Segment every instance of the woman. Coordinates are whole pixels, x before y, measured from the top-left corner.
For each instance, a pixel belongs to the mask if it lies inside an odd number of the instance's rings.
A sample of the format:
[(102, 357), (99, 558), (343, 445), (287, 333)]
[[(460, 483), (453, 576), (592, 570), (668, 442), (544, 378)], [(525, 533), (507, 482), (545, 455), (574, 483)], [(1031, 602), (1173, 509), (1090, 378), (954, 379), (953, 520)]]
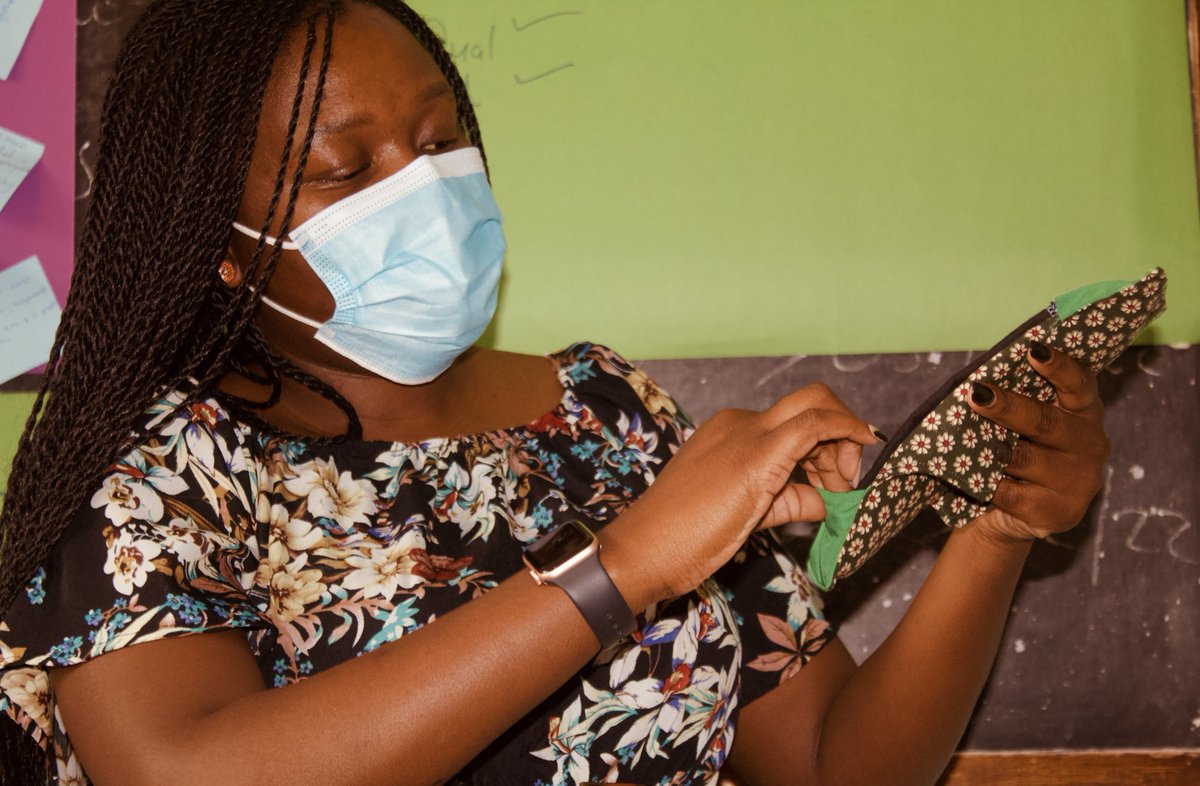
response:
[[(461, 78), (431, 31), (399, 1), (167, 0), (154, 4), (129, 38), (106, 103), (95, 191), (47, 381), (20, 445), (3, 514), (0, 705), (6, 712), (6, 782), (141, 782), (436, 783), (712, 782), (723, 767), (747, 783), (932, 783), (947, 763), (990, 668), (1017, 578), (1032, 539), (1073, 527), (1095, 493), (1106, 448), (1094, 377), (1065, 356), (1028, 360), (1059, 392), (1054, 406), (977, 385), (971, 407), (1023, 435), (991, 511), (952, 535), (901, 625), (860, 668), (835, 639), (804, 576), (769, 534), (775, 524), (823, 517), (819, 495), (789, 478), (798, 463), (815, 485), (848, 490), (862, 447), (880, 438), (821, 385), (802, 388), (763, 412), (724, 411), (695, 430), (673, 401), (613, 351), (584, 343), (538, 358), (472, 347), (493, 313), (503, 239), (486, 184), (480, 134)], [(597, 558), (575, 518), (591, 523), (601, 549)]]

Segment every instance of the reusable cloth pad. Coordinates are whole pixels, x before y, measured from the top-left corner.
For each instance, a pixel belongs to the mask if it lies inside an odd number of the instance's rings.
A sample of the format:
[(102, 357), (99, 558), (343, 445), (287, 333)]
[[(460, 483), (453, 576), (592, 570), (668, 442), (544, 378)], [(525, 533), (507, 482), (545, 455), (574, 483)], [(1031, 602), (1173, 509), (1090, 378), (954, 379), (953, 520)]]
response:
[(820, 491), (826, 506), (826, 518), (819, 528), (806, 562), (812, 582), (825, 591), (860, 568), (873, 554), (929, 505), (948, 526), (961, 527), (984, 512), (1005, 472), (1012, 449), (1019, 435), (976, 414), (967, 404), (975, 380), (1046, 402), (1054, 398), (1054, 387), (1034, 371), (1025, 358), (1032, 339), (1072, 356), (1097, 373), (1126, 349), (1140, 330), (1164, 310), (1166, 277), (1158, 267), (1138, 282), (1099, 282), (1062, 295), (988, 351), (979, 356), (928, 398), (893, 436), (857, 489), (845, 492)]

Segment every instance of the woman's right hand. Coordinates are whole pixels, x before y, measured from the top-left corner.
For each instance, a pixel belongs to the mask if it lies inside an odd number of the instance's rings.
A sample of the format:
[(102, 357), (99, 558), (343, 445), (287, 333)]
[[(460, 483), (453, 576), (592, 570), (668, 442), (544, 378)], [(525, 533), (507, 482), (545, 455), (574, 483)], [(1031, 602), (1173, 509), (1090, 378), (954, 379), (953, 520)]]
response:
[(717, 413), (696, 430), (659, 474), (653, 486), (603, 531), (605, 546), (621, 564), (612, 566), (629, 579), (630, 587), (621, 586), (632, 606), (675, 597), (694, 589), (730, 559), (754, 530), (797, 521), (820, 521), (825, 514), (823, 501), (812, 486), (789, 482), (795, 467), (803, 463), (813, 483), (835, 490), (846, 490), (857, 471), (862, 446), (881, 441), (871, 426), (854, 415), (825, 385), (813, 384), (793, 392), (763, 412), (729, 409)]

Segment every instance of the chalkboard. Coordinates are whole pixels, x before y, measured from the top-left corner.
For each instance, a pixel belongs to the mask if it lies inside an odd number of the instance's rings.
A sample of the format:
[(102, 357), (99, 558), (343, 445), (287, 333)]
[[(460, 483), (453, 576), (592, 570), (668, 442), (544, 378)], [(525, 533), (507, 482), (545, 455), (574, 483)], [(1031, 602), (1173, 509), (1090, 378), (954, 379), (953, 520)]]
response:
[[(510, 249), (493, 340), (498, 348), (536, 353), (590, 334), (636, 357), (665, 358), (958, 349), (986, 346), (1010, 327), (1011, 315), (980, 309), (964, 293), (987, 291), (995, 302), (1022, 303), (1031, 280), (1053, 295), (1092, 280), (1136, 278), (1157, 265), (1169, 271), (1174, 293), (1200, 300), (1200, 246), (1183, 7), (1179, 0), (1011, 0), (989, 3), (740, 0), (734, 4), (702, 0), (415, 0), (455, 53), (477, 104)], [(86, 195), (104, 86), (121, 38), (148, 0), (78, 0), (79, 193)], [(1200, 311), (1179, 309), (1162, 317), (1158, 342), (1200, 342)], [(587, 281), (588, 297), (562, 297), (566, 281)], [(935, 308), (946, 322), (912, 319), (913, 309)]]
[[(1193, 746), (1200, 744), (1200, 533), (1200, 392), (1197, 387), (1200, 348), (1141, 347), (1130, 350), (1099, 377), (1112, 449), (1103, 489), (1080, 526), (1034, 548), (1020, 585), (995, 669), (963, 744), (972, 749), (1078, 748)], [(970, 360), (970, 353), (922, 353), (889, 355), (651, 361), (642, 366), (698, 420), (728, 406), (764, 408), (794, 388), (816, 381), (827, 383), (855, 411), (888, 433), (949, 375)], [(878, 646), (900, 619), (927, 574), (948, 531), (928, 512), (890, 543), (858, 573), (838, 585), (828, 597), (828, 612), (842, 624), (841, 637), (860, 661)], [(799, 535), (792, 547), (803, 554), (807, 540)]]

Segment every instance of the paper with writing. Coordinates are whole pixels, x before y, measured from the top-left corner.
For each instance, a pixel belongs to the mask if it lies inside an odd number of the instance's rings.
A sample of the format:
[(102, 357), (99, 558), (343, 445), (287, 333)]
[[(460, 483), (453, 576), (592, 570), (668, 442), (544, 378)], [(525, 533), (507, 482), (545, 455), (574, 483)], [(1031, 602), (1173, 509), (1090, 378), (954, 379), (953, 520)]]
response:
[(0, 79), (7, 80), (26, 40), (33, 23), (42, 5), (43, 0), (0, 0)]
[(0, 272), (0, 384), (45, 363), (60, 319), (61, 310), (38, 257), (32, 256)]
[(0, 127), (0, 210), (2, 210), (25, 177), (42, 156), (45, 147), (41, 143)]

